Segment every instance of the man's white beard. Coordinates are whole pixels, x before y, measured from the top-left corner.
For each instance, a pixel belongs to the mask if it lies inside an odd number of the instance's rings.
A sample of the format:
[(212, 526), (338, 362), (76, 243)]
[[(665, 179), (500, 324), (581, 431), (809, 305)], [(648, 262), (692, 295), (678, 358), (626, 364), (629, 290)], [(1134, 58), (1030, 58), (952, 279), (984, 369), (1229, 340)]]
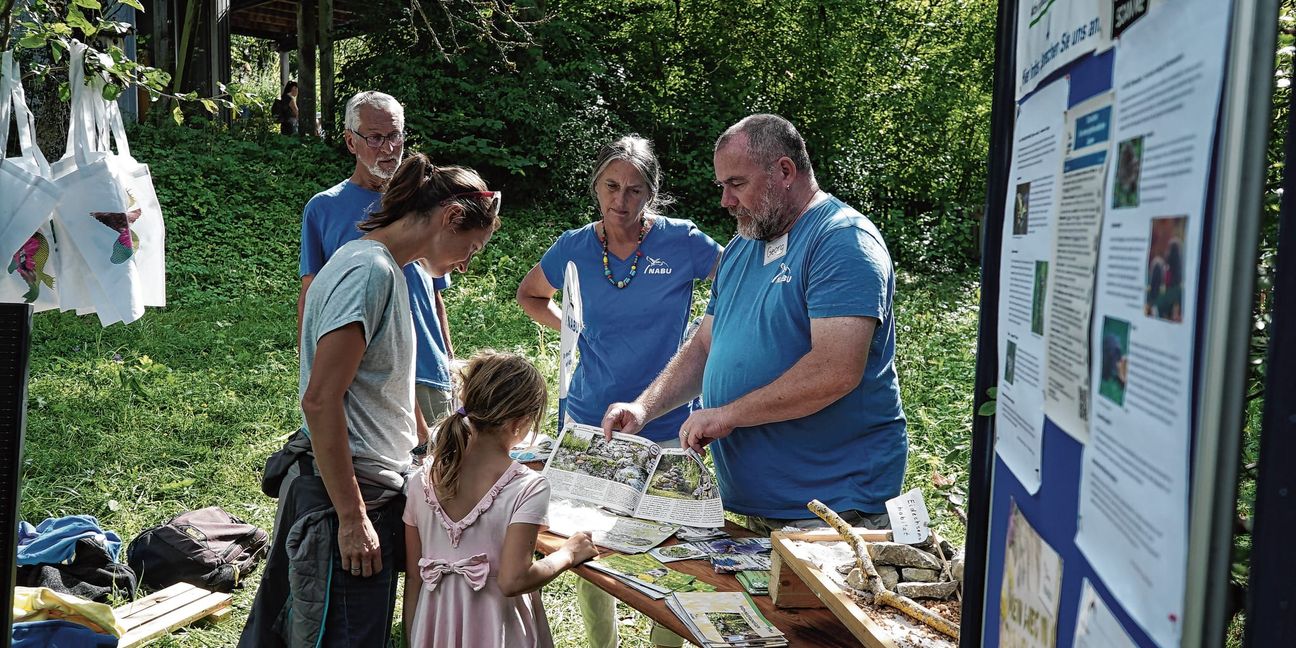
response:
[(399, 166), (403, 157), (403, 153), (395, 158), (395, 166), (390, 170), (382, 168), (380, 160), (375, 160), (373, 164), (367, 166), (369, 172), (373, 175), (384, 180), (388, 180), (394, 175), (395, 171)]

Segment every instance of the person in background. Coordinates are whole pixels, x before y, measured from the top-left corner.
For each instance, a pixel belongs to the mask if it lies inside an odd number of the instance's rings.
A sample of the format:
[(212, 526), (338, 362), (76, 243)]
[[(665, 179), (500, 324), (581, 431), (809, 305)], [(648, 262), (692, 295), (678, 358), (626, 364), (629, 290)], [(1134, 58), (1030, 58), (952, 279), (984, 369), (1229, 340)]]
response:
[[(599, 212), (598, 221), (563, 233), (524, 278), (516, 293), (519, 305), (536, 323), (559, 330), (561, 310), (551, 297), (563, 286), (567, 262), (576, 262), (583, 308), (584, 327), (579, 340), (580, 361), (572, 377), (567, 398), (569, 416), (577, 423), (599, 426), (604, 409), (611, 403), (632, 398), (648, 386), (680, 346), (689, 320), (695, 281), (712, 278), (723, 248), (689, 221), (665, 217), (659, 212), (668, 201), (661, 191), (660, 165), (648, 140), (629, 134), (605, 145), (595, 159), (588, 186)], [(576, 585), (591, 647), (612, 648), (617, 645), (615, 599), (582, 579)], [(661, 415), (640, 431), (647, 437), (671, 447), (678, 442), (678, 431), (690, 410), (683, 404)], [(653, 626), (652, 642), (665, 646), (681, 646), (683, 640), (663, 627)]]
[(680, 445), (700, 452), (710, 444), (725, 509), (747, 516), (749, 528), (763, 534), (787, 526), (808, 528), (824, 524), (805, 510), (806, 502), (818, 498), (857, 527), (884, 528), (889, 525), (884, 502), (900, 493), (907, 457), (907, 433), (895, 365), (894, 268), (880, 232), (864, 215), (819, 189), (802, 136), (788, 120), (775, 115), (751, 115), (726, 130), (716, 142), (713, 161), (722, 204), (737, 221), (738, 235), (725, 250), (702, 325), (651, 385), (633, 401), (611, 404), (603, 420), (604, 433), (633, 433), (701, 393), (703, 408), (692, 413), (679, 430)]
[(272, 648), (278, 646), (383, 646), (390, 635), (399, 571), (404, 562), (403, 491), (417, 439), (427, 437), (426, 425), (415, 404), (415, 337), (403, 267), (421, 257), (436, 273), (463, 272), (499, 226), (499, 193), (490, 191), (476, 173), (460, 167), (437, 167), (417, 153), (398, 168), (377, 211), (358, 225), (364, 235), (341, 246), (312, 280), (303, 304), (299, 390), (306, 447), (294, 456), (279, 485), (272, 548), (239, 644), (243, 648)]
[(280, 96), (272, 105), (272, 114), (278, 121), (282, 135), (292, 135), (298, 133), (298, 109), (296, 99), (299, 91), (297, 81), (287, 81)]
[[(383, 189), (402, 159), (404, 140), (404, 109), (392, 96), (368, 90), (354, 95), (346, 104), (344, 141), (356, 160), (352, 176), (315, 195), (307, 204), (303, 213), (299, 270), (302, 283), (298, 306), (299, 325), (304, 298), (314, 276), (337, 249), (362, 235), (356, 224), (365, 219), (381, 198)], [(417, 344), (416, 392), (420, 409), (426, 421), (435, 423), (451, 411), (450, 361), (452, 354), (449, 326), (441, 293), (449, 284), (449, 279), (431, 271), (427, 264), (416, 260), (404, 268)], [(415, 453), (425, 452), (427, 439), (421, 438)]]
[(524, 358), (512, 354), (485, 352), (473, 356), (463, 372), (461, 408), (442, 421), (430, 459), (410, 480), (404, 514), (407, 554), (403, 618), (410, 648), (548, 648), (554, 644), (538, 591), (563, 571), (598, 555), (588, 533), (574, 533), (559, 550), (539, 561), (534, 560), (537, 535), (546, 524), (550, 493), (546, 477), (510, 459), (508, 450), (532, 432), (538, 433), (545, 411), (548, 393), (543, 375)]

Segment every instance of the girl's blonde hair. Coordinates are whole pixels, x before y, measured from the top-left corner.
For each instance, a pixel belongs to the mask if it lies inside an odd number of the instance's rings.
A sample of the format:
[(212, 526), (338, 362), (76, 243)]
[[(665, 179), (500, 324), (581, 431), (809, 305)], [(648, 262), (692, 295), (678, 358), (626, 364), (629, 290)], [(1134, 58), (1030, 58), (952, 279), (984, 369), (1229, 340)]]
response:
[(486, 350), (473, 356), (461, 373), (461, 409), (451, 414), (440, 422), (430, 457), (429, 476), (440, 500), (447, 501), (455, 497), (465, 451), (471, 434), (497, 434), (508, 424), (520, 418), (530, 419), (532, 431), (538, 433), (546, 412), (548, 396), (547, 386), (542, 374), (527, 360), (519, 355)]

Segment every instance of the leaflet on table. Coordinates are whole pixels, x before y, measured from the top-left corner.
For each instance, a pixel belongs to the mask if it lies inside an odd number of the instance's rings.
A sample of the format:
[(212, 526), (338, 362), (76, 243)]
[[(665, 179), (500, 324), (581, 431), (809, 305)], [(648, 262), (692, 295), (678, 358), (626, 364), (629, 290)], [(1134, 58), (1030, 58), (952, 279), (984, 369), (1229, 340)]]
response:
[(592, 534), (592, 540), (596, 545), (622, 553), (633, 554), (648, 551), (672, 536), (679, 527), (675, 525), (617, 516), (589, 503), (554, 497), (551, 501), (548, 515), (550, 532), (570, 537), (574, 533), (583, 531)]
[(1089, 414), (1091, 406), (1089, 343), (1097, 246), (1103, 211), (1104, 184), (1111, 145), (1113, 93), (1104, 92), (1070, 107), (1066, 114), (1066, 144), (1063, 162), (1060, 200), (1056, 219), (1048, 304), (1045, 314), (1045, 414), (1064, 431), (1083, 443), (1088, 439)]
[(764, 617), (748, 594), (740, 592), (691, 593), (684, 592), (674, 594), (667, 598), (667, 606), (705, 646), (747, 645), (752, 646), (776, 646), (787, 645), (783, 633)]
[(1069, 83), (1065, 77), (1042, 88), (1020, 105), (1017, 115), (1006, 204), (1001, 258), (998, 344), (1000, 376), (998, 385), (995, 450), (1027, 491), (1034, 494), (1040, 487), (1043, 414), (1044, 323), (1054, 220), (1059, 191)]
[(1013, 500), (1006, 535), (1003, 579), (1000, 597), (1000, 614), (999, 646), (1003, 648), (1051, 648), (1056, 645), (1057, 624), (1060, 601), (1063, 565), (1060, 556), (1038, 533), (1020, 511)]
[(1097, 49), (1105, 49), (1110, 42), (1106, 27), (1111, 21), (1110, 4), (1129, 4), (1128, 0), (1019, 0), (1018, 5), (1016, 55), (1017, 68), (1016, 95), (1019, 99), (1034, 90), (1039, 81), (1066, 64)]
[(1158, 646), (1179, 645), (1182, 632), (1187, 551), (1194, 341), (1205, 210), (1213, 141), (1221, 92), (1231, 1), (1182, 0), (1155, 4), (1121, 34), (1114, 57), (1113, 158), (1109, 168), (1092, 319), (1091, 382), (1094, 388), (1090, 438), (1082, 457), (1076, 543), (1113, 596)]
[(549, 481), (553, 495), (601, 505), (610, 510), (640, 518), (700, 527), (718, 527), (724, 524), (722, 503), (713, 476), (696, 454), (689, 450), (664, 449), (643, 437), (614, 433), (610, 441), (604, 439), (601, 429), (589, 425), (571, 424), (563, 430), (555, 450), (546, 464), (544, 472)]
[(1082, 593), (1079, 604), (1073, 648), (1137, 648), (1135, 644), (1115, 617), (1087, 578), (1082, 583)]

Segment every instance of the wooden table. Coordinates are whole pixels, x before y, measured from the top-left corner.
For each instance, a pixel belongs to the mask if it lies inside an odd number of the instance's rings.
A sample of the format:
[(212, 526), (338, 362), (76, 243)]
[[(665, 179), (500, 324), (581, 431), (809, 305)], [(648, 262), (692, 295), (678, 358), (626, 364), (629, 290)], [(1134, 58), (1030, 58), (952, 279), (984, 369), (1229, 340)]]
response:
[[(752, 596), (762, 614), (785, 634), (790, 647), (843, 648), (860, 646), (851, 633), (829, 609), (777, 609), (768, 596)], [(668, 609), (665, 600), (655, 600), (633, 589), (610, 576), (582, 564), (575, 568), (574, 573), (684, 638), (691, 639), (691, 635), (681, 621)], [(720, 591), (744, 591), (734, 575), (715, 573), (709, 562), (704, 560), (685, 560), (670, 563), (668, 567), (687, 574), (714, 586)], [(537, 549), (546, 555), (560, 548), (567, 538), (543, 531), (537, 541)], [(753, 537), (757, 534), (727, 521), (725, 529), (732, 537)], [(662, 545), (676, 544), (678, 540), (671, 538)], [(604, 551), (599, 557), (616, 554), (611, 551)]]

